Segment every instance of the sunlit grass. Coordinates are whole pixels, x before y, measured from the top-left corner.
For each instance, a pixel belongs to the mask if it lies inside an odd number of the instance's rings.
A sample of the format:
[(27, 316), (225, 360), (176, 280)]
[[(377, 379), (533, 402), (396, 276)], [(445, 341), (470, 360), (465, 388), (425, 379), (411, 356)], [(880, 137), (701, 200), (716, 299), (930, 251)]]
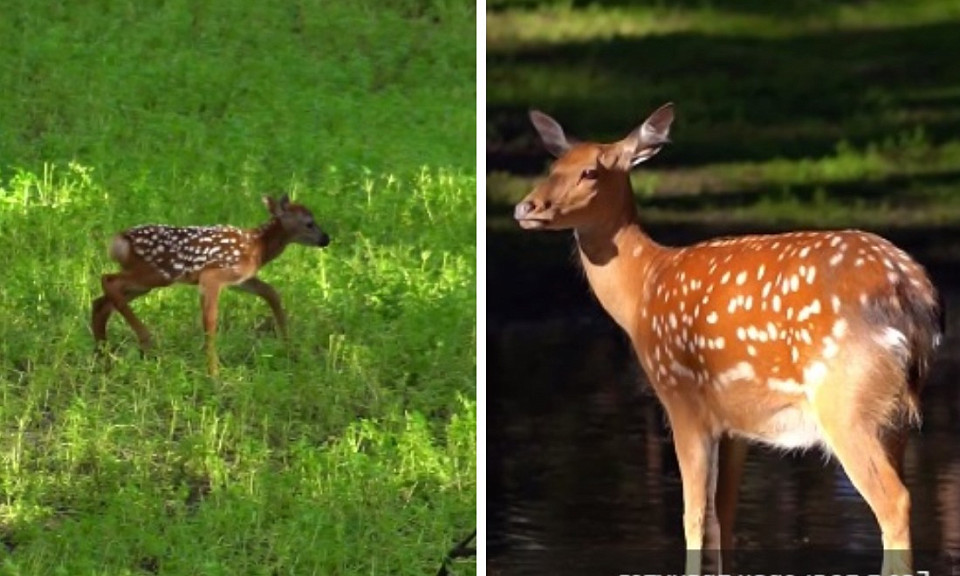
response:
[(679, 4), (668, 2), (639, 2), (634, 5), (606, 6), (590, 3), (577, 3), (566, 0), (538, 2), (504, 0), (488, 3), (487, 24), (487, 50), (498, 52), (525, 47), (547, 46), (559, 43), (572, 43), (678, 33), (694, 33), (712, 36), (732, 36), (762, 38), (784, 38), (841, 29), (862, 30), (901, 26), (905, 22), (915, 25), (941, 21), (945, 18), (960, 16), (960, 6), (947, 0), (926, 0), (922, 2), (905, 2), (894, 0), (875, 0), (868, 2), (844, 3), (818, 2), (772, 4), (754, 10), (756, 3), (703, 1)]
[[(475, 342), (474, 6), (461, 2), (423, 6), (394, 5), (212, 2), (201, 5), (118, 3), (105, 7), (25, 5), (0, 20), (0, 109), (0, 243), (7, 247), (0, 289), (0, 574), (421, 574), (435, 572), (445, 551), (475, 526), (476, 465)], [(334, 241), (324, 250), (293, 246), (259, 274), (278, 289), (290, 320), (290, 342), (278, 338), (262, 300), (227, 290), (220, 301), (220, 379), (206, 376), (197, 292), (186, 285), (157, 290), (132, 305), (156, 339), (156, 349), (142, 358), (130, 328), (116, 315), (108, 326), (109, 354), (95, 359), (88, 315), (102, 274), (116, 268), (105, 252), (112, 233), (143, 223), (259, 225), (268, 217), (260, 196), (284, 192), (309, 207)], [(475, 571), (467, 562), (456, 573)]]

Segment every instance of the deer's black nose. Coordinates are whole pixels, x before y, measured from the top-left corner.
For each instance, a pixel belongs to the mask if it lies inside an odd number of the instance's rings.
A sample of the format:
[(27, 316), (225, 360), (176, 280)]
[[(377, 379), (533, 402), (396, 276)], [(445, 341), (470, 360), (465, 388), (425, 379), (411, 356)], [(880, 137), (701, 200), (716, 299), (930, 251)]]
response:
[(329, 245), (330, 243), (330, 238), (326, 233), (322, 233), (317, 243), (318, 247), (325, 247)]

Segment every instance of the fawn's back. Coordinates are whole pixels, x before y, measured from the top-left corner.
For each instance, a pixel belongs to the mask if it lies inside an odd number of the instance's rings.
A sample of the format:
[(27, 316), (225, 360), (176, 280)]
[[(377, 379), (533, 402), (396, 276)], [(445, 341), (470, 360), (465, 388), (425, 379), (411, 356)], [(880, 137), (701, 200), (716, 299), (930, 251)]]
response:
[(207, 268), (228, 267), (236, 266), (253, 257), (252, 237), (248, 231), (232, 226), (202, 226), (182, 227), (162, 225), (145, 225), (129, 229), (115, 236), (110, 248), (110, 256), (124, 267), (131, 264), (131, 253), (166, 280), (172, 282), (196, 283), (199, 273)]

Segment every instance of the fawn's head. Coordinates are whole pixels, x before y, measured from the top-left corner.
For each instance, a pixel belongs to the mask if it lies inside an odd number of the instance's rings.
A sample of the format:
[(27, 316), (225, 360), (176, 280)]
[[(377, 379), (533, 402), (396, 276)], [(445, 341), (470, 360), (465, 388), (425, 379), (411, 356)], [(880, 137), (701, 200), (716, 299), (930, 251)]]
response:
[(663, 145), (669, 142), (668, 135), (674, 115), (672, 102), (659, 108), (643, 123), (622, 140), (609, 144), (569, 141), (561, 126), (551, 117), (538, 111), (531, 111), (530, 117), (546, 148), (557, 160), (553, 165), (547, 178), (516, 206), (514, 217), (524, 229), (560, 229), (579, 228), (601, 221), (623, 209), (622, 203), (628, 201), (632, 204), (628, 176), (633, 167), (657, 154)]
[(280, 224), (285, 236), (292, 242), (310, 246), (326, 247), (330, 242), (330, 238), (318, 225), (309, 209), (302, 205), (290, 202), (289, 197), (285, 194), (278, 199), (264, 195), (263, 200), (269, 212)]

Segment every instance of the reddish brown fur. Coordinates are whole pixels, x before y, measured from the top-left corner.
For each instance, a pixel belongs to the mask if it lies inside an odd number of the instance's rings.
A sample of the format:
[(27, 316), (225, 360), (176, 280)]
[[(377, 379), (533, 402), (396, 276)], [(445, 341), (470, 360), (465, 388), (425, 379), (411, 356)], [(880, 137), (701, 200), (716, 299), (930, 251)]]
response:
[(214, 345), (219, 295), (224, 285), (261, 296), (270, 307), (281, 333), (286, 337), (286, 322), (279, 296), (273, 287), (255, 276), (264, 265), (280, 255), (287, 245), (295, 243), (324, 247), (330, 239), (316, 224), (310, 211), (301, 205), (291, 203), (285, 195), (278, 200), (263, 198), (273, 218), (259, 228), (245, 230), (229, 226), (197, 227), (143, 226), (127, 230), (114, 237), (109, 248), (109, 256), (121, 265), (122, 272), (104, 275), (100, 280), (105, 294), (94, 301), (92, 309), (92, 330), (98, 346), (105, 342), (107, 323), (113, 311), (119, 312), (134, 330), (143, 349), (150, 347), (150, 333), (129, 307), (129, 302), (155, 289), (177, 283), (200, 285), (209, 372), (218, 374), (219, 364)]
[[(658, 245), (640, 229), (628, 175), (630, 167), (654, 155), (667, 139), (674, 112), (668, 104), (625, 139), (613, 144), (570, 144), (557, 123), (541, 113), (530, 114), (548, 149), (560, 156), (546, 179), (517, 206), (515, 218), (526, 229), (574, 229), (584, 272), (600, 303), (629, 335), (642, 366), (670, 419), (683, 480), (687, 549), (713, 548), (732, 545), (733, 505), (715, 499), (717, 482), (725, 490), (717, 496), (734, 500), (743, 451), (725, 450), (731, 461), (718, 461), (718, 440), (728, 435), (750, 438), (788, 449), (821, 446), (836, 456), (879, 519), (885, 550), (909, 550), (909, 497), (897, 473), (908, 422), (918, 414), (918, 392), (940, 333), (938, 295), (921, 266), (886, 240), (861, 231), (811, 232), (723, 239), (678, 249)], [(909, 553), (884, 556), (884, 573), (909, 569)], [(699, 573), (700, 556), (688, 557), (687, 573)]]

